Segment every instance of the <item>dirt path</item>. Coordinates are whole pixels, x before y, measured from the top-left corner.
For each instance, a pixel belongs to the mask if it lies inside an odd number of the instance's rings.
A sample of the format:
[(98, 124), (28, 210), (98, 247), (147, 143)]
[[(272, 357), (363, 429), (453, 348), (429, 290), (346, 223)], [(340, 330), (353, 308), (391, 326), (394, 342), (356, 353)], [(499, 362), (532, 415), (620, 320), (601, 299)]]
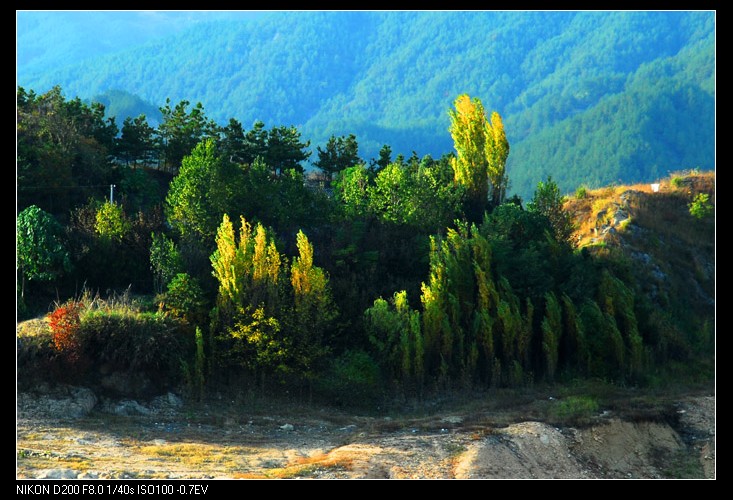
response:
[(416, 417), (382, 417), (360, 416), (312, 406), (278, 405), (271, 407), (223, 403), (191, 408), (172, 395), (149, 402), (100, 402), (84, 389), (68, 389), (64, 393), (18, 394), (16, 477), (21, 478), (295, 478), (608, 478), (715, 477), (715, 396), (686, 397), (667, 406), (665, 419), (647, 415), (630, 419), (602, 410), (586, 426), (556, 426), (530, 419), (536, 413), (537, 403), (504, 410), (473, 405)]

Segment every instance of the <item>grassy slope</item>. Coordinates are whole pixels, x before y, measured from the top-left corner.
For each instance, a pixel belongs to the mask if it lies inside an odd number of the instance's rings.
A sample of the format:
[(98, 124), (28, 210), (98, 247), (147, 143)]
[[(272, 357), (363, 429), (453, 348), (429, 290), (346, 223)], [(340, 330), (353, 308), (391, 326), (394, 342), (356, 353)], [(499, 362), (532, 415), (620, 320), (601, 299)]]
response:
[[(653, 192), (649, 184), (608, 187), (589, 191), (584, 198), (571, 197), (566, 203), (566, 208), (573, 214), (577, 228), (575, 237), (579, 247), (598, 254), (614, 253), (627, 262), (634, 276), (638, 278), (640, 297), (647, 301), (647, 314), (653, 315), (657, 311), (670, 311), (675, 323), (668, 326), (674, 335), (686, 336), (691, 346), (701, 352), (715, 352), (716, 246), (715, 216), (697, 220), (689, 212), (689, 205), (698, 193), (707, 193), (715, 206), (715, 172), (699, 173), (674, 173), (668, 178), (659, 181), (659, 192)], [(706, 360), (704, 372), (710, 369)]]

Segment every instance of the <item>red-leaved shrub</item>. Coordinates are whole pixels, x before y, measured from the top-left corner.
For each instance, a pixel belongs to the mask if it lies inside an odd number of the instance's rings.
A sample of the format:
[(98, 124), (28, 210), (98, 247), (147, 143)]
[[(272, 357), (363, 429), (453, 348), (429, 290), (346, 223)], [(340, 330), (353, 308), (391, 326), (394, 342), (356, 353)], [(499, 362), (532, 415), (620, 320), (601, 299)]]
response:
[(48, 319), (50, 328), (53, 335), (53, 342), (55, 349), (61, 353), (72, 364), (79, 362), (81, 355), (81, 343), (79, 337), (80, 317), (80, 313), (84, 305), (82, 302), (70, 301), (49, 313)]

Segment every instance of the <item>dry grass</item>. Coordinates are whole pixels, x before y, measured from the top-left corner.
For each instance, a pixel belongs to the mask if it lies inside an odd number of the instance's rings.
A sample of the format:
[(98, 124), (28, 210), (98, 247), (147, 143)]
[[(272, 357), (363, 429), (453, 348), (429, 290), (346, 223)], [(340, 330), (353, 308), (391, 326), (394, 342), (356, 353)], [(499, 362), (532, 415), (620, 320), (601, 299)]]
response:
[(189, 443), (168, 443), (157, 445), (147, 445), (135, 447), (136, 452), (142, 455), (159, 459), (167, 463), (173, 462), (193, 468), (208, 465), (213, 465), (218, 469), (227, 471), (238, 470), (243, 466), (243, 462), (238, 458), (256, 453), (256, 451), (246, 447), (213, 445), (214, 444), (187, 442)]
[(293, 463), (281, 468), (272, 469), (265, 472), (265, 477), (276, 479), (283, 479), (312, 476), (319, 471), (330, 470), (341, 470), (348, 471), (352, 469), (355, 457), (342, 452), (335, 456), (329, 453), (323, 454), (318, 454), (308, 457), (299, 457)]
[(29, 337), (46, 336), (51, 335), (49, 324), (45, 317), (22, 321), (16, 325), (16, 333), (18, 337)]
[[(101, 297), (98, 293), (93, 293), (88, 289), (84, 289), (82, 292), (74, 301), (83, 304), (82, 314), (98, 311), (110, 312), (113, 311), (119, 314), (138, 314), (141, 310), (145, 310), (147, 307), (140, 298), (134, 297), (129, 288), (121, 293), (114, 293), (110, 295), (105, 299)], [(19, 322), (16, 326), (16, 333), (18, 337), (31, 337), (51, 334), (46, 315), (40, 317)], [(54, 309), (64, 304), (56, 301), (52, 304)]]
[(122, 419), (111, 419), (107, 427), (123, 426), (116, 429), (126, 437), (120, 437), (98, 430), (87, 429), (83, 431), (70, 427), (30, 429), (23, 425), (18, 428), (16, 444), (16, 473), (18, 477), (33, 477), (30, 471), (65, 468), (81, 472), (103, 472), (108, 477), (114, 477), (117, 472), (127, 474), (131, 477), (168, 478), (171, 474), (191, 476), (191, 471), (197, 471), (192, 477), (205, 477), (230, 476), (252, 469), (251, 460), (259, 454), (272, 453), (272, 449), (237, 446), (219, 442), (166, 442), (158, 444), (133, 436), (134, 430)]
[(17, 433), (16, 448), (16, 464), (19, 477), (23, 477), (23, 471), (44, 469), (67, 468), (82, 472), (107, 467), (114, 467), (116, 459), (106, 454), (108, 448), (103, 446), (97, 448), (80, 444), (77, 440), (78, 430), (68, 427), (58, 427), (53, 429), (37, 430), (26, 432), (23, 428)]
[[(669, 179), (659, 180), (660, 188), (658, 192), (652, 192), (650, 183), (607, 187), (587, 191), (586, 197), (580, 199), (569, 197), (565, 205), (566, 210), (572, 214), (577, 229), (574, 234), (574, 240), (579, 248), (590, 245), (597, 244), (603, 227), (610, 224), (614, 213), (620, 206), (625, 205), (625, 209), (633, 219), (634, 224), (647, 229), (659, 236), (672, 236), (690, 244), (700, 243), (707, 229), (705, 224), (692, 222), (687, 205), (697, 193), (708, 193), (713, 203), (715, 192), (715, 173), (677, 172), (671, 174)], [(631, 196), (625, 204), (620, 201), (620, 194), (631, 191), (636, 195)], [(616, 226), (617, 231), (624, 231), (629, 223)], [(673, 184), (672, 179), (677, 179)]]
[(234, 473), (232, 476), (233, 479), (268, 479), (268, 476), (265, 475), (261, 473), (257, 473), (247, 472), (245, 473)]

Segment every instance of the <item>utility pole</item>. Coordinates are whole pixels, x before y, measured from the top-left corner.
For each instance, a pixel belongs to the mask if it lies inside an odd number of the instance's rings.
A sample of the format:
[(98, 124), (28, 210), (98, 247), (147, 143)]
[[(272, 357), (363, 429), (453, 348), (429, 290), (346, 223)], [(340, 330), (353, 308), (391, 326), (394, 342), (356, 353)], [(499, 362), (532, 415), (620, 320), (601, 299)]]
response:
[(114, 202), (113, 198), (114, 194), (114, 189), (116, 185), (112, 184), (110, 184), (110, 203), (112, 203)]

